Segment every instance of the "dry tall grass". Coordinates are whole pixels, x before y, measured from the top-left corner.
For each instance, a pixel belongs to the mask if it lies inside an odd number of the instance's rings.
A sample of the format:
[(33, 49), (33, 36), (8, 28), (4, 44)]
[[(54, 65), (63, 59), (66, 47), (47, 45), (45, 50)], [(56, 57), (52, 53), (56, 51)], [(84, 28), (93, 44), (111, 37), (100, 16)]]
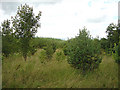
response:
[(104, 56), (102, 62), (99, 67), (98, 69), (97, 69), (93, 72), (88, 72), (87, 75), (83, 76), (80, 72), (80, 71), (73, 68), (68, 64), (66, 58), (65, 59), (60, 61), (55, 59), (55, 55), (52, 56), (54, 57), (50, 60), (45, 59), (45, 57), (43, 57), (43, 59), (46, 61), (42, 62), (42, 58), (40, 58), (39, 58), (42, 51), (41, 49), (37, 51), (34, 56), (27, 57), (29, 58), (27, 59), (26, 63), (20, 55), (15, 55), (4, 59), (2, 65), (2, 84), (3, 88), (117, 88), (118, 86), (118, 67), (116, 63), (114, 61), (111, 56)]

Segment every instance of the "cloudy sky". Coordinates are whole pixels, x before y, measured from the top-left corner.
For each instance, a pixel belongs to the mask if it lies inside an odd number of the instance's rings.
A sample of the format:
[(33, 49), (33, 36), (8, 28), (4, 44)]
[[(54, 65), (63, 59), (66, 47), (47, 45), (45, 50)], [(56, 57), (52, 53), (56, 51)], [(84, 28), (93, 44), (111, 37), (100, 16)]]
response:
[[(17, 11), (17, 7), (23, 4), (27, 3), (30, 7), (33, 6), (33, 12), (34, 12), (36, 16), (40, 10), (42, 12), (41, 21), (40, 19), (41, 27), (42, 28), (39, 28), (37, 33), (36, 36), (43, 37), (50, 37), (63, 39), (67, 40), (68, 38), (72, 38), (76, 36), (79, 32), (79, 29), (81, 29), (85, 26), (90, 32), (90, 33), (94, 38), (98, 36), (101, 38), (104, 37), (106, 37), (106, 33), (105, 32), (107, 27), (110, 23), (114, 23), (117, 24), (118, 22), (118, 1), (120, 0), (19, 0), (19, 3), (18, 0), (0, 0), (0, 22), (3, 22), (4, 21), (2, 20), (11, 19), (11, 16), (15, 16)], [(0, 24), (1, 26), (1, 23)]]

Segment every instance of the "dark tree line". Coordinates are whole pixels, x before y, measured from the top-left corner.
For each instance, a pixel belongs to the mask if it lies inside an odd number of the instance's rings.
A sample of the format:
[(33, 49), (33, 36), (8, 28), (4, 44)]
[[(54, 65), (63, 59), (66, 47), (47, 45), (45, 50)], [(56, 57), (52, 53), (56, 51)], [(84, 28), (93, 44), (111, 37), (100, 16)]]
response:
[(116, 61), (116, 62), (120, 62), (120, 58), (118, 57), (120, 57), (119, 52), (120, 54), (120, 48), (119, 50), (120, 44), (120, 28), (119, 30), (120, 26), (118, 25), (116, 25), (112, 23), (107, 27), (106, 34), (107, 32), (107, 38), (103, 38), (99, 41), (101, 41), (101, 48), (104, 49), (105, 52), (110, 55), (113, 55)]

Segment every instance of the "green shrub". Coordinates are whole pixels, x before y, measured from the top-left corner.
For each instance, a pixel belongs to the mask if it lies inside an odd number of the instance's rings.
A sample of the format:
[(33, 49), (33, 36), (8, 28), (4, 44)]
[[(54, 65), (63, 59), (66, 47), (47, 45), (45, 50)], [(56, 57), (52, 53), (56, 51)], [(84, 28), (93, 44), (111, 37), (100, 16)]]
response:
[(68, 40), (67, 48), (66, 48), (68, 56), (68, 63), (72, 65), (74, 67), (78, 69), (81, 69), (82, 71), (93, 70), (98, 67), (100, 62), (101, 62), (102, 58), (100, 56), (100, 44), (95, 41), (96, 40), (91, 39), (91, 35), (90, 37), (89, 32), (87, 32), (85, 28), (81, 31), (80, 32), (78, 37), (77, 35), (77, 37), (70, 40)]
[(33, 47), (32, 47), (30, 52), (31, 52), (32, 55), (34, 55), (37, 50), (38, 49), (36, 49)]
[(54, 52), (54, 50), (52, 46), (50, 45), (46, 45), (48, 46), (44, 47), (44, 50), (46, 50), (46, 54), (49, 60), (50, 59), (51, 59)]
[(34, 46), (38, 48), (42, 48), (42, 49), (48, 45), (48, 44), (52, 45), (54, 49), (58, 48), (56, 49), (61, 48), (65, 45), (64, 44), (65, 41), (60, 39), (50, 38), (36, 37), (33, 39), (34, 45)]
[(2, 52), (5, 57), (7, 57), (11, 54), (12, 56), (15, 52), (16, 53), (20, 51), (19, 45), (19, 42), (16, 38), (11, 35), (7, 36), (2, 36)]
[(113, 57), (114, 57), (116, 63), (120, 63), (120, 42), (118, 45), (114, 44), (114, 49), (115, 53), (113, 53)]
[(30, 43), (30, 47), (29, 51), (30, 49), (30, 54), (32, 55), (36, 54), (34, 53), (37, 52), (37, 48), (34, 43), (32, 39)]
[(63, 48), (64, 55), (69, 55), (67, 54), (68, 52), (67, 47), (67, 43), (69, 42), (66, 42)]
[(57, 49), (55, 53), (54, 54), (55, 59), (59, 61), (66, 59), (65, 58), (65, 57), (64, 53), (62, 49)]
[(46, 58), (47, 60), (46, 51), (45, 50), (41, 50), (39, 56), (39, 60), (40, 58), (41, 63), (45, 62)]

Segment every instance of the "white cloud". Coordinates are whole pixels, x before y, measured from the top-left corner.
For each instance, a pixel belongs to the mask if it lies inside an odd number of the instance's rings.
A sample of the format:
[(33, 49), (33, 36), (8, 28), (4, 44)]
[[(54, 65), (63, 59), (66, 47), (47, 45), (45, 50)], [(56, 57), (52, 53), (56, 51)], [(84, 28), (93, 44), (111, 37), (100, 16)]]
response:
[[(99, 35), (101, 37), (105, 37), (106, 35), (106, 33), (105, 32), (108, 25), (113, 22), (113, 23), (117, 24), (117, 18), (116, 18), (118, 14), (118, 6), (117, 0), (111, 1), (113, 0), (107, 1), (109, 0), (57, 0), (55, 4), (37, 4), (29, 3), (30, 6), (33, 6), (33, 8), (36, 15), (39, 11), (42, 11), (42, 14), (40, 22), (41, 22), (41, 28), (39, 28), (38, 32), (36, 35), (36, 36), (47, 37), (62, 38), (66, 39), (69, 38), (74, 37), (79, 33), (79, 29), (82, 29), (85, 25), (88, 30), (89, 30), (91, 35), (94, 37), (98, 36)], [(40, 3), (42, 2), (38, 2), (36, 3)], [(52, 1), (54, 0), (50, 0)], [(7, 17), (6, 15), (5, 17)]]
[[(112, 18), (116, 16), (117, 16), (117, 4), (116, 2), (108, 3), (103, 3), (105, 2), (100, 0), (98, 1), (91, 1), (91, 6), (88, 5), (88, 2), (91, 0), (82, 0), (84, 1), (76, 0), (68, 0), (70, 1), (64, 0), (62, 3), (53, 5), (51, 6), (43, 6), (42, 11), (44, 13), (42, 17), (41, 18), (42, 27), (37, 34), (39, 36), (47, 35), (49, 37), (53, 37), (58, 38), (56, 37), (62, 38), (66, 38), (67, 40), (67, 37), (75, 37), (79, 31), (79, 27), (80, 29), (83, 28), (85, 25), (91, 33), (93, 37), (95, 37), (99, 35), (101, 37), (105, 37), (106, 35), (106, 33), (105, 32), (108, 25), (113, 22), (116, 23), (117, 23), (117, 19)], [(44, 32), (44, 34), (41, 33)], [(50, 34), (47, 34), (48, 33)]]

